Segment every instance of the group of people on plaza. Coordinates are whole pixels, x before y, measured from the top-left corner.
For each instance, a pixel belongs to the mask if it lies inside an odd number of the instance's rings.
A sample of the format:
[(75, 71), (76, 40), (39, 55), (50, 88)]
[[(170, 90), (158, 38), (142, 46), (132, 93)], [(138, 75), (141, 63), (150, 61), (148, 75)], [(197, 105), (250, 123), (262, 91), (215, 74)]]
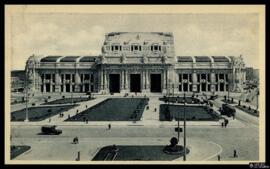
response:
[[(233, 158), (238, 158), (238, 155), (236, 149), (234, 149), (233, 154)], [(217, 157), (219, 162), (221, 159), (221, 155), (219, 154)]]
[(229, 122), (228, 119), (224, 119), (224, 122), (221, 123), (222, 129), (223, 127), (226, 128)]

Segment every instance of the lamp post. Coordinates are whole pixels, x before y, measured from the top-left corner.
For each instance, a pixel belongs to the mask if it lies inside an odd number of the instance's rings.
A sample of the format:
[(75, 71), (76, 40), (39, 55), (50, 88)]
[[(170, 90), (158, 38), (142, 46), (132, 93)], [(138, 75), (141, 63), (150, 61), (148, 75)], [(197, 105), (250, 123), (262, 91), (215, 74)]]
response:
[(186, 102), (185, 97), (185, 92), (184, 94), (184, 153), (183, 160), (186, 161), (186, 119), (185, 104), (185, 100)]

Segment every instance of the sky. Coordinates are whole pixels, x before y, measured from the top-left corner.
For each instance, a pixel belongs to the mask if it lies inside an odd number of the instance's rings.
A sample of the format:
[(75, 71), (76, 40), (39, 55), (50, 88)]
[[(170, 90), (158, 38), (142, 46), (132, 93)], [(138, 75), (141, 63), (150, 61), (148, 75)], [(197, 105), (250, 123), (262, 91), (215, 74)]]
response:
[(14, 14), (12, 17), (11, 28), (11, 45), (12, 43), (11, 66), (11, 70), (20, 70), (24, 69), (27, 58), (32, 54), (39, 55), (97, 55), (101, 54), (101, 48), (105, 38), (105, 34), (111, 32), (172, 32), (174, 36), (175, 54), (179, 56), (183, 55), (200, 56), (206, 55), (207, 56), (215, 55), (220, 56), (238, 56), (242, 55), (247, 67), (259, 68), (258, 51), (258, 46), (259, 26), (258, 17), (257, 13), (219, 14), (161, 14), (102, 14), (72, 13), (28, 13), (23, 15)]

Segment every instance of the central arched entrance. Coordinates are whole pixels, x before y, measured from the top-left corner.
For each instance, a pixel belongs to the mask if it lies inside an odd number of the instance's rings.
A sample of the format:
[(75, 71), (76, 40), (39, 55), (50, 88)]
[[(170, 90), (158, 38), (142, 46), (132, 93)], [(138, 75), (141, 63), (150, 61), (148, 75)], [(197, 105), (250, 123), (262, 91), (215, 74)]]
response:
[(141, 92), (141, 75), (139, 74), (130, 74), (130, 92)]
[(109, 87), (110, 93), (120, 93), (120, 74), (110, 74), (109, 77)]
[(157, 93), (161, 92), (161, 74), (151, 74), (151, 80), (150, 78), (151, 82), (150, 91), (153, 92), (157, 92)]

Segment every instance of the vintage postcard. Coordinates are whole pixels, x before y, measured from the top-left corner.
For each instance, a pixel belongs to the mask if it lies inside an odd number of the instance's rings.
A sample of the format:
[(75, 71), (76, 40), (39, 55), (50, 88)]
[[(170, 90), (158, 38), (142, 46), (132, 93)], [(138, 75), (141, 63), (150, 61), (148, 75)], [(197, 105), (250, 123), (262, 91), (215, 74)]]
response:
[(6, 100), (5, 113), (5, 139), (6, 143), (5, 156), (5, 164), (191, 164), (250, 164), (265, 161), (265, 50), (265, 9), (263, 5), (234, 5), (218, 6), (176, 5), (172, 6), (160, 5), (121, 5), (115, 6), (81, 5), (5, 5), (5, 82), (6, 86), (5, 95)]

